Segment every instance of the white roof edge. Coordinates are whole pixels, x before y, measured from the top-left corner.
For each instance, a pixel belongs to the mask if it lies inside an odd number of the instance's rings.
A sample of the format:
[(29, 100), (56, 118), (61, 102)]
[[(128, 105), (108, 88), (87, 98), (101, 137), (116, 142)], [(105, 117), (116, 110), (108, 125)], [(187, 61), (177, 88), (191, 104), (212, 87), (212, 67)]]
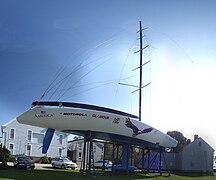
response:
[(6, 127), (7, 126), (18, 119), (15, 118), (11, 120), (5, 124), (2, 125), (2, 127)]

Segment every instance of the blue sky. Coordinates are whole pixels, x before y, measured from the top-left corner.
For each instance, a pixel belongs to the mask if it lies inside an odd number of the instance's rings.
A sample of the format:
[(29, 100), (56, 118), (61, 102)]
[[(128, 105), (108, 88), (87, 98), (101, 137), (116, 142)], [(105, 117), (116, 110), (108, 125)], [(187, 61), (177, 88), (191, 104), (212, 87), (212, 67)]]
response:
[[(147, 62), (151, 58), (151, 64), (145, 67), (144, 83), (151, 81), (151, 86), (144, 90), (143, 105), (143, 121), (165, 132), (171, 130), (179, 130), (188, 138), (193, 138), (193, 134), (197, 133), (216, 149), (214, 126), (214, 121), (216, 117), (214, 108), (216, 100), (215, 90), (216, 40), (215, 30), (216, 4), (215, 0), (148, 0), (65, 0), (61, 1), (53, 0), (44, 1), (40, 0), (0, 0), (0, 7), (0, 113), (0, 124), (4, 124), (30, 107), (32, 101), (38, 100), (60, 70), (64, 70), (61, 74), (59, 80), (73, 71), (68, 82), (58, 89), (72, 88), (64, 94), (58, 93), (50, 99), (55, 100), (61, 96), (60, 100), (87, 103), (109, 107), (137, 114), (137, 93), (131, 94), (132, 88), (119, 86), (118, 82), (137, 84), (137, 73), (130, 70), (138, 66), (138, 56), (132, 53), (138, 49), (137, 35), (138, 23), (141, 19), (144, 27), (149, 27), (146, 31), (145, 43), (151, 45), (144, 55)], [(78, 71), (74, 72), (76, 67), (81, 67)], [(50, 98), (50, 94), (45, 98)]]

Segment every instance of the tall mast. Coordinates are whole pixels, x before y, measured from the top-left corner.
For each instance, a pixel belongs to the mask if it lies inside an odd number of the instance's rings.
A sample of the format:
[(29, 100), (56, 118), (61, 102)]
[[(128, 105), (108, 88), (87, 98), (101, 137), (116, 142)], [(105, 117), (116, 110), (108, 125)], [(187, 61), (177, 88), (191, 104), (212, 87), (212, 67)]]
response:
[(140, 35), (140, 78), (139, 82), (140, 80), (139, 85), (139, 121), (141, 121), (141, 114), (142, 100), (142, 50), (143, 52), (142, 43), (142, 26), (141, 21), (139, 21), (140, 31), (139, 29)]
[(142, 67), (150, 62), (150, 60), (146, 62), (143, 65), (142, 62), (142, 58), (143, 50), (149, 46), (150, 45), (145, 45), (147, 46), (143, 47), (143, 43), (142, 38), (143, 38), (142, 31), (146, 29), (148, 28), (146, 28), (142, 29), (142, 25), (140, 20), (139, 22), (139, 26), (140, 26), (139, 32), (140, 38), (139, 37), (140, 41), (140, 49), (136, 52), (140, 52), (140, 65), (139, 67), (140, 71), (139, 90), (138, 88), (139, 92), (139, 121), (141, 121), (141, 117), (142, 105), (142, 88), (143, 88), (149, 85), (150, 84), (151, 84), (150, 82), (146, 84), (143, 87), (142, 84)]
[(139, 91), (139, 121), (141, 121), (141, 117), (142, 105), (142, 88), (146, 87), (147, 86), (152, 83), (148, 83), (143, 86), (142, 85), (142, 67), (150, 62), (150, 60), (146, 62), (143, 65), (142, 62), (142, 58), (143, 50), (149, 46), (150, 45), (145, 45), (147, 46), (143, 47), (142, 36), (143, 38), (142, 31), (143, 30), (148, 29), (146, 28), (142, 29), (142, 25), (140, 20), (139, 23), (139, 31), (137, 33), (139, 32), (140, 45), (140, 49), (137, 51), (133, 53), (138, 53), (139, 51), (140, 55), (140, 63), (139, 67), (138, 67), (134, 69), (133, 70), (133, 71), (139, 69), (140, 69), (140, 73), (139, 86), (129, 85), (131, 84), (120, 83), (118, 84), (129, 86), (139, 88), (137, 89), (136, 90), (131, 93), (133, 93), (137, 91)]

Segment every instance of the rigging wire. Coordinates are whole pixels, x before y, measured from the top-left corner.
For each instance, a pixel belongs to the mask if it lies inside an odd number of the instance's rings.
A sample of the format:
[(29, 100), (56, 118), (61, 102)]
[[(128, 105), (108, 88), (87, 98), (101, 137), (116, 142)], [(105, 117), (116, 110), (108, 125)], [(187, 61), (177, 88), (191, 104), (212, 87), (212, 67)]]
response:
[(76, 69), (78, 69), (80, 65), (81, 63), (82, 65), (82, 62), (75, 67), (74, 68), (71, 73), (70, 73), (65, 77), (56, 83), (56, 86), (58, 83), (58, 85), (51, 95), (48, 100), (50, 100), (58, 90), (63, 84), (65, 81), (63, 80), (65, 80), (69, 77), (75, 72), (76, 72)]
[[(90, 55), (88, 55), (88, 58), (84, 59), (76, 66), (73, 69), (70, 73), (65, 76), (62, 76), (63, 73), (66, 69), (66, 65), (61, 71), (61, 68), (54, 79), (49, 85), (41, 97), (41, 99), (48, 95), (49, 95), (48, 101), (49, 100), (55, 96), (57, 95), (57, 100), (61, 99), (70, 89), (77, 87), (76, 85), (84, 78), (89, 74), (99, 67), (111, 59), (104, 61), (93, 68), (77, 80), (71, 87), (67, 88), (66, 88), (71, 81), (71, 80), (73, 76), (72, 75), (82, 68), (87, 67), (91, 64), (94, 63), (107, 56), (108, 55), (99, 58), (95, 60), (89, 62), (85, 64), (84, 63), (86, 60), (90, 58)], [(119, 35), (115, 36), (113, 36), (98, 44), (87, 51), (86, 50), (85, 54), (91, 54), (97, 49), (101, 47), (107, 47), (113, 44), (115, 40), (119, 38), (122, 34)], [(72, 56), (82, 48), (78, 48), (78, 50), (74, 52)]]
[[(152, 63), (151, 65), (152, 58), (150, 48), (152, 47), (151, 44), (152, 44), (150, 40), (146, 34), (144, 34), (146, 41), (149, 46), (149, 48), (147, 50), (148, 56), (150, 60), (149, 67), (150, 65), (149, 70), (149, 80), (151, 83), (152, 79)], [(149, 112), (145, 111), (146, 113), (147, 122), (149, 120), (151, 120), (151, 99), (152, 101), (151, 97), (152, 93), (151, 90), (151, 86), (149, 86), (149, 97), (148, 95), (149, 99), (149, 106), (148, 104), (149, 110), (148, 108)]]
[[(59, 88), (63, 85), (65, 80), (67, 80), (67, 81), (64, 86), (65, 87), (71, 81), (68, 78), (70, 77), (71, 80), (71, 75), (73, 74), (80, 69), (88, 65), (81, 66), (88, 58), (87, 59), (83, 59), (81, 63), (74, 68), (71, 73), (68, 74), (68, 75), (61, 79), (57, 82), (56, 82), (57, 80), (60, 76), (66, 70), (66, 66), (59, 72), (53, 80), (48, 86), (42, 95), (40, 99), (40, 100), (42, 99), (51, 91), (57, 86), (53, 93), (48, 99), (51, 99), (52, 97)], [(108, 46), (109, 46), (113, 43), (111, 42), (115, 40), (119, 37), (118, 36), (114, 36), (109, 39), (104, 41), (101, 43), (100, 43), (91, 49), (86, 52), (87, 53), (92, 53), (93, 50), (98, 48), (109, 43)], [(82, 46), (81, 45), (79, 49), (72, 53), (74, 54), (71, 57), (81, 49), (84, 47)], [(76, 69), (77, 67), (77, 71)]]
[(160, 33), (166, 37), (178, 47), (188, 59), (193, 65), (195, 65), (195, 61), (193, 59), (185, 49), (172, 37), (168, 34), (162, 31), (161, 32), (159, 28), (154, 28), (156, 29), (155, 32), (159, 32)]
[[(69, 90), (77, 88), (82, 87), (88, 86), (96, 84), (98, 86), (97, 84), (102, 84), (99, 86), (103, 86), (103, 84), (110, 83), (118, 83), (119, 81), (120, 80), (127, 80), (135, 77), (136, 76), (138, 75), (134, 75), (132, 76), (126, 77), (121, 79), (115, 79), (103, 81), (94, 82), (85, 84), (83, 84), (75, 86), (65, 89), (63, 89), (64, 92), (65, 90), (69, 91)], [(57, 93), (61, 92), (63, 90), (58, 90), (60, 91), (55, 92)]]
[[(58, 86), (57, 87), (49, 98), (50, 100), (56, 92), (59, 92), (59, 87), (60, 89), (63, 85), (64, 89), (69, 83), (71, 79), (73, 74), (79, 70), (85, 67), (94, 62), (95, 62), (95, 60), (88, 63), (84, 65), (81, 65), (88, 59), (89, 59), (90, 55), (87, 56), (89, 57), (82, 60), (82, 62), (78, 65), (77, 65), (76, 69), (74, 68), (71, 73), (70, 73), (66, 76), (61, 79), (57, 82), (56, 82), (54, 86), (50, 88), (50, 86), (47, 88), (46, 93), (44, 93), (42, 97), (43, 97), (49, 92), (56, 86)], [(115, 40), (119, 37), (117, 36), (113, 36), (107, 40), (104, 41), (95, 46), (86, 52), (84, 53), (87, 54), (94, 52), (92, 51), (96, 49), (104, 45), (109, 46), (114, 42), (111, 42)], [(65, 94), (66, 92), (65, 93), (61, 92), (57, 97), (59, 99), (63, 96), (62, 93)], [(97, 59), (96, 61), (101, 59), (105, 57), (105, 56)], [(58, 79), (56, 78), (52, 84)], [(80, 49), (81, 49), (80, 47), (77, 51)], [(107, 44), (108, 43), (110, 44)]]
[[(82, 91), (78, 93), (72, 95), (62, 100), (66, 100), (70, 98), (84, 93), (97, 88), (99, 87), (103, 87), (100, 85), (93, 87)], [(114, 82), (110, 82), (103, 84), (103, 86), (108, 85), (113, 83)]]
[[(131, 46), (128, 50), (128, 53), (124, 62), (124, 64), (121, 71), (119, 79), (119, 83), (121, 79), (122, 81), (122, 75), (126, 65), (126, 63), (128, 60), (129, 56), (131, 52), (131, 48), (132, 50), (135, 44), (136, 40), (137, 39), (135, 39)], [(114, 105), (116, 101), (117, 92), (118, 94), (118, 89), (119, 85), (117, 85), (114, 98)]]
[[(70, 88), (70, 89), (75, 88), (81, 87), (83, 86), (87, 86), (95, 84), (100, 84), (93, 87), (87, 89), (75, 94), (75, 95), (70, 96), (62, 100), (65, 100), (76, 95), (82, 94), (83, 92), (87, 92), (91, 90), (100, 87), (98, 88), (105, 86), (109, 84), (115, 84), (120, 81), (118, 80), (120, 79), (116, 79), (112, 80), (102, 81), (91, 83), (89, 83), (82, 85), (75, 86)], [(130, 76), (122, 79), (122, 80), (131, 79), (129, 78), (133, 78), (138, 75), (132, 75), (134, 76)], [(56, 92), (62, 91), (60, 90)]]
[[(111, 82), (116, 83), (120, 81), (118, 80), (127, 80), (135, 77), (136, 76), (138, 75), (132, 75), (134, 76), (130, 76), (120, 79), (112, 79), (104, 81), (100, 81), (88, 83), (75, 86), (74, 86), (63, 90), (70, 90), (70, 89), (82, 87), (96, 84), (101, 84)], [(57, 92), (59, 92), (58, 90)]]
[[(71, 79), (73, 76), (72, 77), (73, 73), (74, 73), (83, 68), (88, 66), (89, 65), (98, 61), (99, 61), (105, 57), (108, 57), (110, 55), (105, 55), (105, 56), (97, 58), (96, 60), (93, 60), (88, 63), (81, 66), (80, 64), (79, 70), (78, 68), (75, 72), (74, 72), (70, 74), (70, 78), (68, 75), (68, 79), (63, 88), (67, 88), (66, 87), (69, 83)], [(66, 92), (64, 92), (62, 91), (57, 97), (57, 99), (59, 99), (67, 93), (67, 89)], [(73, 83), (72, 88), (74, 85)]]
[[(106, 60), (94, 67), (85, 74), (74, 83), (72, 87), (82, 80), (82, 79), (92, 72), (96, 69), (104, 64), (110, 60), (111, 58), (107, 60)], [(57, 100), (60, 100), (58, 99), (62, 98), (62, 96), (64, 96), (68, 91), (64, 92)]]
[(46, 94), (47, 92), (48, 94), (49, 90), (53, 84), (63, 72), (64, 71), (66, 67), (63, 67), (61, 71), (61, 67), (58, 71), (60, 71), (56, 73), (55, 77), (48, 86), (44, 92), (39, 100), (42, 100)]

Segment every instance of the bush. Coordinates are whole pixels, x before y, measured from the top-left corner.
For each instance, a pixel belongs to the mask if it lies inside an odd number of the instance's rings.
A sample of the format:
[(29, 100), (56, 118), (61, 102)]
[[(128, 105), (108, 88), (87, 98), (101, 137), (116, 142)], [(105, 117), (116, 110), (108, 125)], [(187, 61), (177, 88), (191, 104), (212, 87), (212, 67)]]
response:
[(52, 158), (50, 157), (48, 157), (49, 161), (50, 164), (52, 160)]
[(42, 158), (42, 163), (47, 164), (51, 163), (50, 162), (50, 159), (48, 157), (44, 156)]
[(10, 157), (8, 161), (10, 162), (14, 162), (16, 157), (14, 155), (10, 155)]
[(2, 162), (1, 167), (2, 168), (8, 167), (7, 166), (7, 162), (9, 161), (10, 157), (10, 151), (4, 147), (2, 147), (4, 148), (0, 147), (0, 161)]

